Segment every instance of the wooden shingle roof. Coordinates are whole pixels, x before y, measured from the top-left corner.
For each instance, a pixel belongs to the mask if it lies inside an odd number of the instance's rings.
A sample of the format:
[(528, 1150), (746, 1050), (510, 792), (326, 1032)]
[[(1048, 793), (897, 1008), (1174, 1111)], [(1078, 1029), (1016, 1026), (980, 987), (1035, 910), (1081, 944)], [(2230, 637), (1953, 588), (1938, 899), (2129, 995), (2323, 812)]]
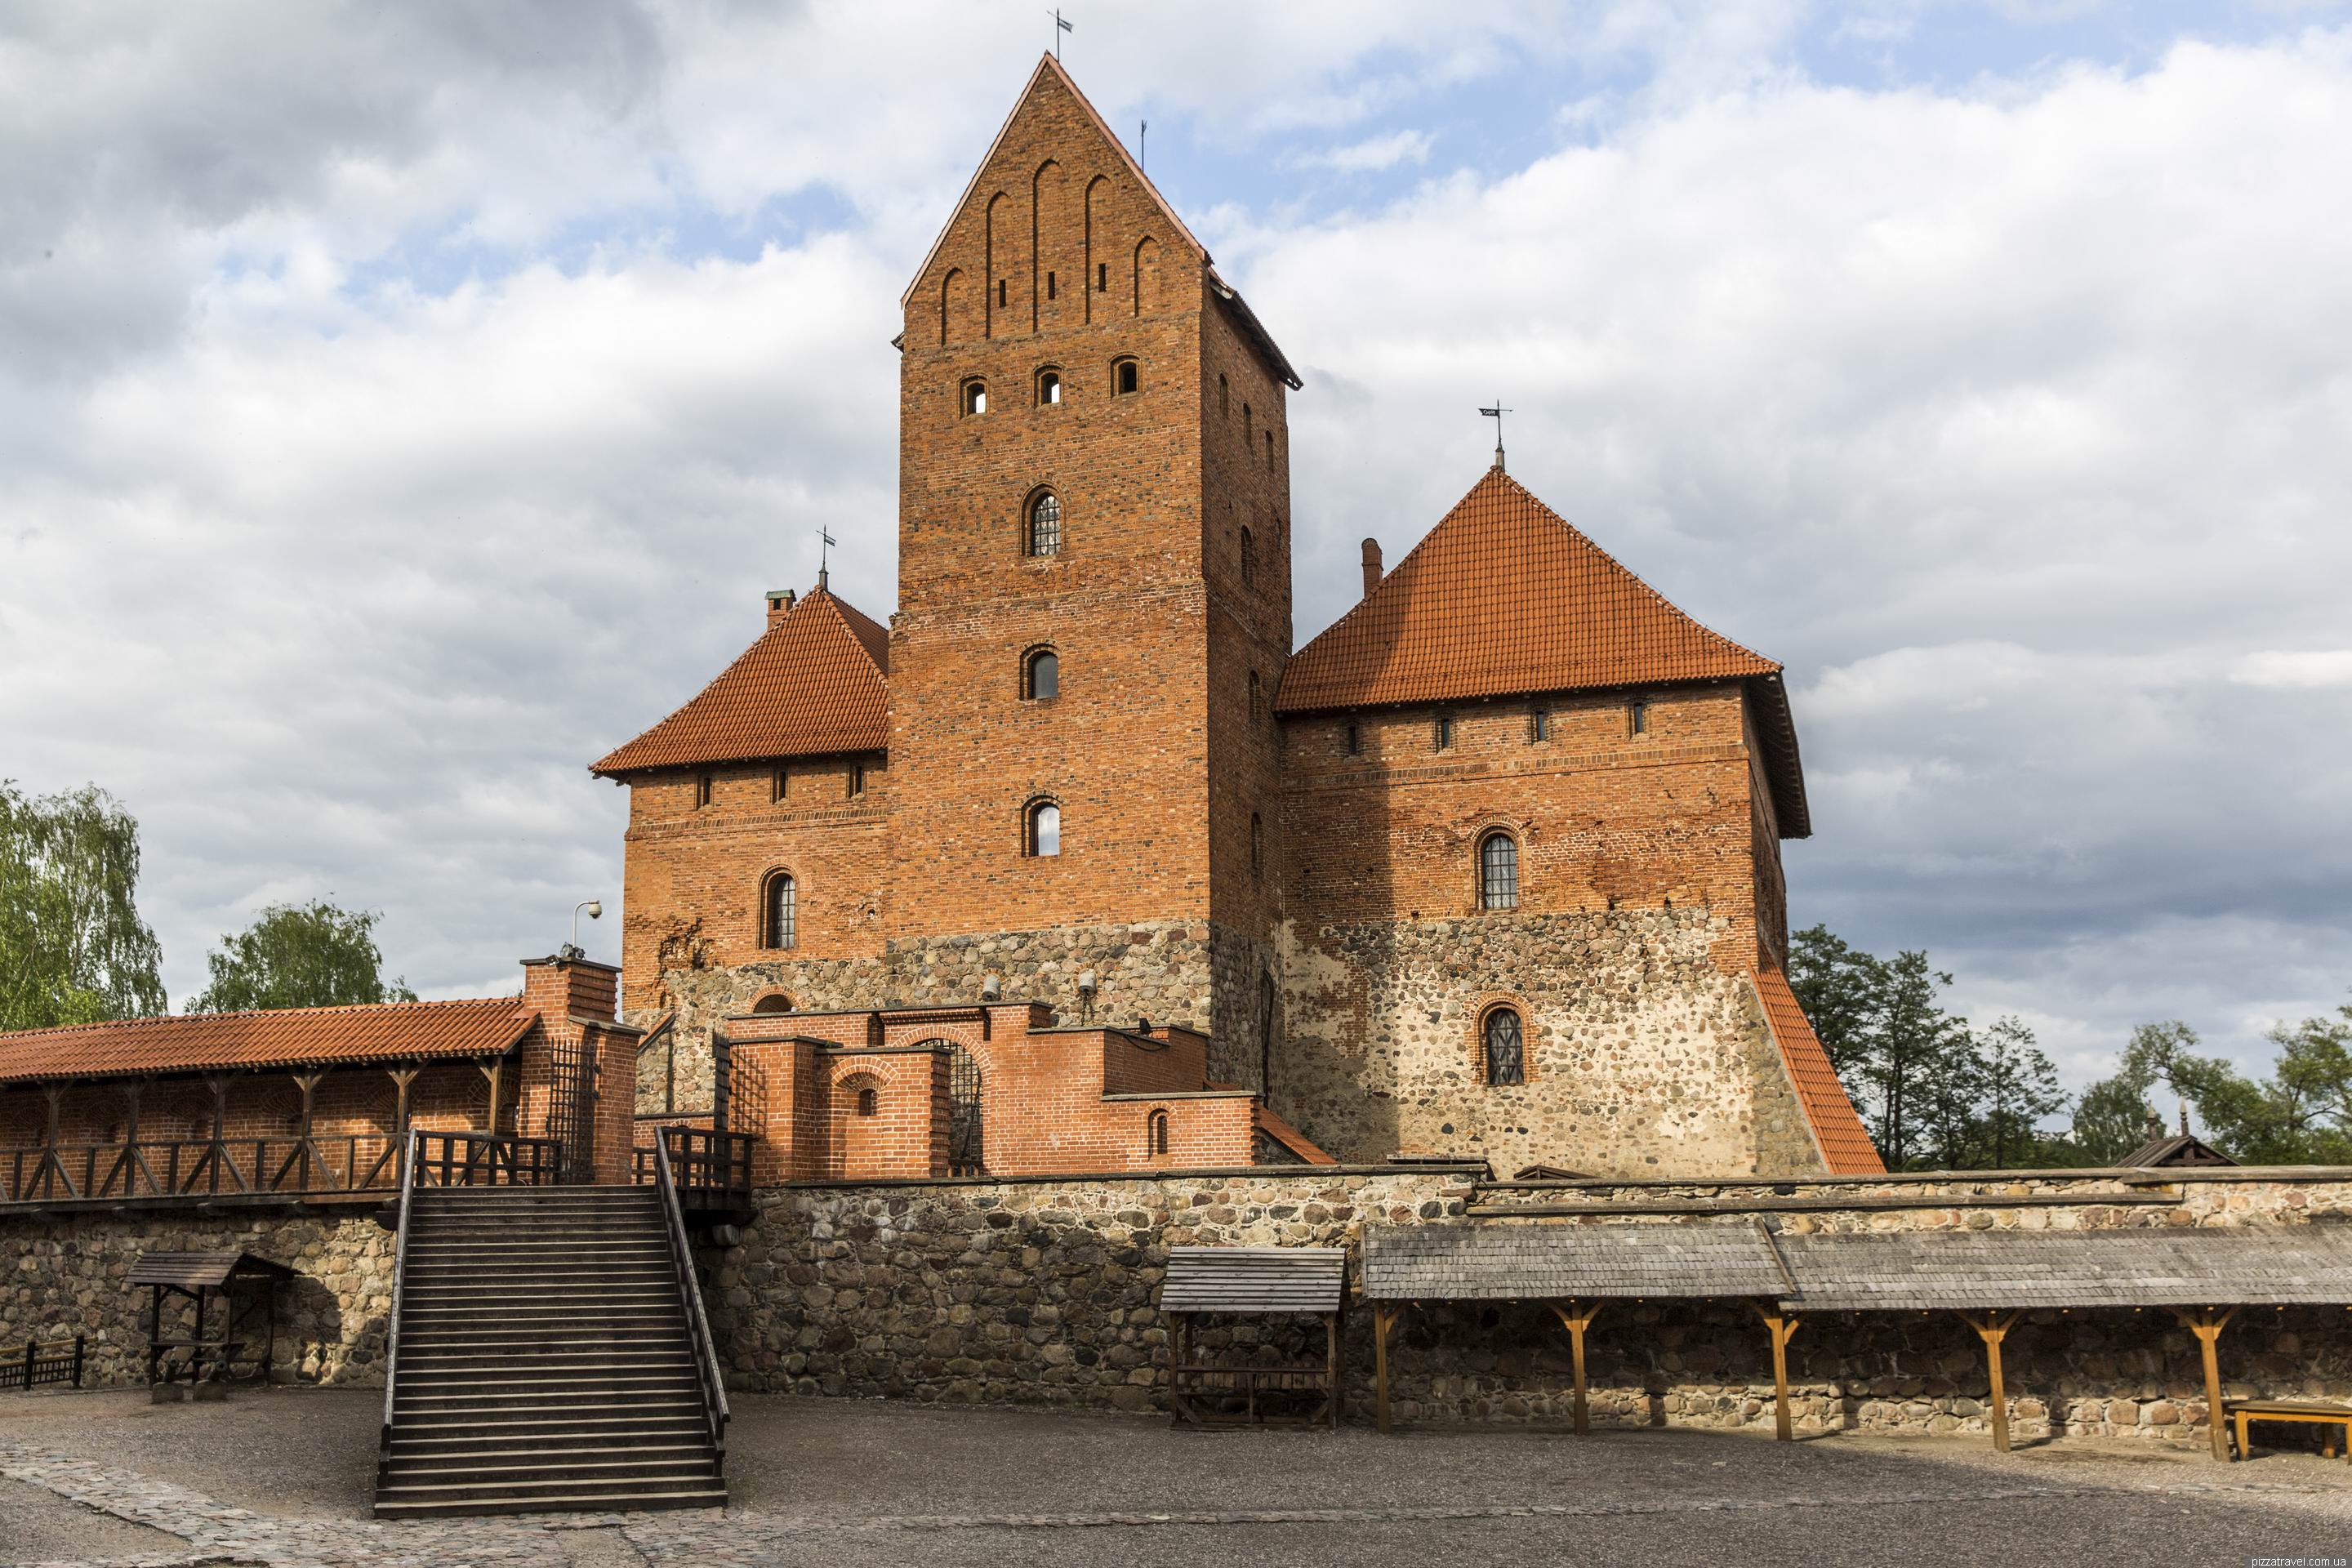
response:
[(244, 1251), (177, 1251), (159, 1250), (142, 1252), (125, 1277), (127, 1285), (163, 1285), (191, 1290), (202, 1288), (218, 1288), (233, 1278), (266, 1278), (283, 1280), (298, 1277), (295, 1268)]
[(1778, 1299), (1790, 1285), (1764, 1235), (1751, 1225), (1643, 1224), (1593, 1226), (1527, 1226), (1486, 1224), (1370, 1227), (1364, 1237), (1363, 1290), (1367, 1298), (1387, 1300), (1528, 1300), (1744, 1297)]
[(1780, 1235), (1774, 1238), (1798, 1286), (1793, 1304), (1811, 1310), (2147, 1307), (2227, 1305), (2352, 1304), (2352, 1237), (2318, 1226), (2271, 1229), (2181, 1229), (2073, 1232), (1926, 1232), (1856, 1235)]
[(1161, 1308), (1170, 1312), (1329, 1312), (1340, 1310), (1345, 1288), (1346, 1255), (1344, 1248), (1264, 1247), (1171, 1247), (1162, 1288)]
[(650, 729), (593, 764), (592, 773), (609, 776), (650, 769), (886, 750), (888, 737), (887, 668), (888, 635), (885, 628), (821, 586), (797, 603), (698, 695)]
[(1470, 491), (1360, 602), (1297, 652), (1286, 668), (1273, 707), (1285, 714), (1711, 680), (1746, 681), (1757, 705), (1761, 743), (1782, 837), (1806, 837), (1811, 826), (1780, 665), (1706, 627), (1679, 609), (1500, 469), (1491, 468)]
[(205, 1070), (477, 1058), (501, 1055), (520, 1042), (540, 1016), (508, 998), (171, 1016), (0, 1034), (0, 1084), (45, 1080), (128, 1077)]
[(1770, 1031), (1831, 1174), (1872, 1174), (1884, 1173), (1885, 1165), (1823, 1047), (1780, 970), (1766, 970), (1757, 973), (1756, 984)]

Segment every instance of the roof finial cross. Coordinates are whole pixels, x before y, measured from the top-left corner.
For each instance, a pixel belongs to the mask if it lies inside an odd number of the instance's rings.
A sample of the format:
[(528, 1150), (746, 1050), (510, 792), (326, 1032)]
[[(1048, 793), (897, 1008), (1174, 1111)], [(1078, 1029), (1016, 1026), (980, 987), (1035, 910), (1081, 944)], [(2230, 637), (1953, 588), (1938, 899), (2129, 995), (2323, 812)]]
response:
[(1496, 426), (1496, 442), (1493, 468), (1498, 471), (1504, 471), (1506, 468), (1502, 429), (1502, 416), (1513, 410), (1501, 405), (1498, 397), (1493, 406), (1482, 406), (1479, 410), (1481, 416), (1495, 419)]
[(1074, 31), (1074, 23), (1062, 17), (1059, 8), (1055, 8), (1052, 13), (1055, 20), (1054, 48), (1054, 56), (1057, 62), (1061, 59), (1061, 34)]
[(821, 590), (827, 586), (829, 558), (827, 552), (831, 545), (839, 542), (821, 524), (820, 530), (821, 548), (821, 562), (817, 585)]

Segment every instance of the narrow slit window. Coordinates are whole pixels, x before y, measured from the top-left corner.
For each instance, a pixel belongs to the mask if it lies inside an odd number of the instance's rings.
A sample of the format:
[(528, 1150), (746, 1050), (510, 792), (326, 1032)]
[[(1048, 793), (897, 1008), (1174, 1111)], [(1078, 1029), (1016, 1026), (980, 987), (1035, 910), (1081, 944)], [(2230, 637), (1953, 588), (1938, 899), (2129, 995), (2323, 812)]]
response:
[(856, 798), (864, 794), (866, 786), (866, 768), (864, 763), (852, 763), (848, 770), (847, 795), (850, 798)]
[(1247, 684), (1249, 719), (1254, 725), (1260, 718), (1261, 679), (1257, 671), (1252, 669), (1248, 674)]
[(1344, 743), (1347, 753), (1350, 755), (1360, 754), (1360, 733), (1359, 725), (1351, 723), (1345, 727)]
[(1031, 505), (1027, 531), (1027, 553), (1041, 557), (1058, 555), (1062, 541), (1062, 509), (1055, 495), (1049, 491), (1038, 496)]
[(1049, 301), (1055, 300), (1057, 294), (1057, 282), (1055, 271), (1048, 270), (1046, 284), (1046, 296)]
[(1524, 1048), (1522, 1025), (1518, 1014), (1510, 1007), (1497, 1007), (1487, 1015), (1482, 1027), (1482, 1066), (1485, 1081), (1491, 1086), (1511, 1086), (1524, 1083)]
[(1156, 1109), (1147, 1117), (1147, 1146), (1149, 1154), (1164, 1157), (1169, 1152), (1169, 1116), (1167, 1111)]
[(1265, 436), (1266, 467), (1271, 470), (1276, 465), (1275, 437), (1270, 429)]
[(1008, 298), (1007, 281), (1001, 278), (997, 282), (997, 304), (1000, 309), (1006, 308)]
[(1264, 835), (1262, 819), (1259, 814), (1253, 813), (1250, 821), (1250, 853), (1251, 868), (1254, 875), (1262, 873), (1264, 866)]
[(1508, 910), (1517, 908), (1519, 889), (1518, 850), (1516, 839), (1507, 832), (1496, 832), (1487, 835), (1479, 845), (1480, 907), (1488, 910)]
[(704, 773), (698, 776), (696, 786), (696, 805), (698, 809), (709, 806), (713, 797), (713, 780), (711, 774)]
[(1648, 732), (1648, 705), (1645, 700), (1635, 699), (1629, 705), (1629, 733), (1638, 736)]
[(1244, 443), (1248, 443), (1254, 439), (1253, 427), (1253, 413), (1251, 405), (1244, 400), (1243, 406), (1243, 417), (1244, 431)]
[(1108, 291), (1108, 263), (1097, 263), (1097, 291)]
[(1530, 711), (1528, 721), (1528, 739), (1531, 743), (1539, 743), (1549, 740), (1549, 711), (1538, 707)]
[(1434, 720), (1433, 739), (1434, 749), (1441, 752), (1449, 749), (1453, 745), (1454, 732), (1454, 719), (1449, 715), (1441, 715)]
[(789, 797), (789, 769), (780, 766), (773, 770), (772, 780), (772, 798), (774, 803), (784, 803)]
[(1218, 379), (1219, 412), (1221, 416), (1230, 416), (1230, 390), (1227, 377), (1221, 373)]
[(1255, 539), (1252, 531), (1244, 526), (1239, 531), (1240, 561), (1240, 574), (1244, 587), (1255, 585)]

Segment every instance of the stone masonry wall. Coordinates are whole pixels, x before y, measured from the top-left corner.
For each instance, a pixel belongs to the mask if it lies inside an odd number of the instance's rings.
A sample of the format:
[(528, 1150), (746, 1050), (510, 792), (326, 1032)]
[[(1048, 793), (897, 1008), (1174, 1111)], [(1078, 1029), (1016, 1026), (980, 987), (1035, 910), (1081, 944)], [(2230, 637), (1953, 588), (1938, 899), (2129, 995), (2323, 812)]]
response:
[(144, 1382), (149, 1289), (127, 1286), (123, 1279), (142, 1250), (242, 1248), (296, 1268), (302, 1277), (280, 1288), (278, 1380), (380, 1385), (394, 1266), (394, 1236), (358, 1210), (346, 1217), (210, 1217), (181, 1210), (120, 1216), (83, 1213), (40, 1220), (0, 1215), (0, 1345), (37, 1338), (87, 1336), (85, 1383), (117, 1385)]
[[(1544, 914), (1498, 910), (1466, 918), (1285, 928), (1283, 1040), (1277, 1054), (1274, 1108), (1342, 1161), (1381, 1160), (1398, 1151), (1484, 1158), (1504, 1177), (1538, 1161), (1596, 1174), (1669, 1174), (1820, 1169), (1748, 981), (1718, 966), (1716, 945), (1731, 937), (1722, 915), (1695, 908)], [(1518, 1008), (1525, 1030), (1526, 1083), (1504, 1088), (1481, 1081), (1480, 1019), (1497, 1002)]]
[[(1168, 1247), (1181, 1245), (1358, 1245), (1364, 1226), (1459, 1218), (1470, 1189), (1447, 1173), (1288, 1169), (1279, 1173), (1057, 1183), (939, 1183), (767, 1189), (740, 1245), (704, 1252), (712, 1323), (738, 1387), (813, 1394), (1150, 1408), (1165, 1400), (1169, 1337), (1155, 1301)], [(2022, 1438), (2052, 1430), (2202, 1442), (2207, 1415), (2196, 1343), (2167, 1313), (2029, 1312), (2009, 1334), (2004, 1363), (2013, 1429)], [(1865, 1188), (1791, 1183), (1800, 1199), (1893, 1194), (1954, 1206), (1774, 1215), (1790, 1228), (2061, 1229), (2352, 1223), (2352, 1182), (2184, 1183), (2177, 1204), (2124, 1207), (2118, 1181), (2069, 1178)], [(1790, 1346), (1793, 1405), (1800, 1428), (1934, 1433), (1987, 1430), (1985, 1361), (1976, 1335), (1952, 1314), (1825, 1314), (1805, 1320)], [(1598, 1424), (1766, 1427), (1773, 1420), (1769, 1344), (1744, 1303), (1609, 1304), (1588, 1338), (1594, 1419)], [(1569, 1344), (1554, 1319), (1536, 1305), (1465, 1303), (1407, 1312), (1391, 1349), (1399, 1420), (1565, 1424), (1570, 1411)], [(2352, 1396), (2352, 1331), (2341, 1308), (2243, 1311), (2220, 1342), (2225, 1386), (2232, 1394)], [(1234, 1319), (1202, 1332), (1203, 1355), (1278, 1361), (1314, 1353), (1297, 1330)], [(1346, 1332), (1351, 1411), (1370, 1417), (1370, 1313), (1354, 1312)], [(1724, 1200), (1731, 1189), (1643, 1189), (1639, 1196)], [(1972, 1205), (2052, 1194), (2082, 1199), (2063, 1207)], [(1691, 1223), (1754, 1223), (1738, 1215)]]

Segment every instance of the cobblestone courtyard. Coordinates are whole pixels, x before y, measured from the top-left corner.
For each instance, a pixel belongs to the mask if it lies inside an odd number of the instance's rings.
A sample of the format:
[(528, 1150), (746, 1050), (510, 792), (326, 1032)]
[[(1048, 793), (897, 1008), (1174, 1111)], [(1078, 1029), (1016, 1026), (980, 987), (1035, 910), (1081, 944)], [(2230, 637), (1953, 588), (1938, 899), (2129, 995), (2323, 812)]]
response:
[(1531, 1430), (1192, 1434), (1155, 1418), (753, 1396), (740, 1402), (728, 1465), (736, 1504), (724, 1517), (707, 1512), (376, 1525), (366, 1515), (381, 1400), (365, 1391), (273, 1390), (212, 1405), (150, 1405), (140, 1391), (19, 1395), (0, 1402), (0, 1554), (6, 1563), (453, 1565), (466, 1563), (1092, 1564), (1097, 1563), (1350, 1564), (1512, 1562), (2037, 1563), (2159, 1558), (2169, 1563), (2242, 1563), (2252, 1555), (2352, 1555), (2352, 1468), (2306, 1453), (2263, 1452), (2253, 1463), (2221, 1468), (2196, 1452), (2121, 1442), (2050, 1444), (2000, 1459), (1977, 1441), (1837, 1437), (1783, 1447), (1748, 1434), (1609, 1432), (1588, 1441)]

